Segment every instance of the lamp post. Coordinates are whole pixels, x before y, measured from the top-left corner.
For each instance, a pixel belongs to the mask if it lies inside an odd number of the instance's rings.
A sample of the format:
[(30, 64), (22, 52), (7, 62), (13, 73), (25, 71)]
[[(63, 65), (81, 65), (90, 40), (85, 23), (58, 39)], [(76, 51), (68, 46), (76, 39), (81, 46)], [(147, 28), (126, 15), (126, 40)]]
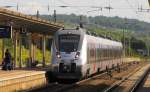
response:
[(128, 45), (128, 50), (129, 58), (131, 55), (131, 48), (130, 50), (131, 46), (131, 40), (130, 42), (131, 38), (131, 37), (127, 40), (130, 41), (128, 43), (129, 47)]
[(55, 23), (57, 19), (56, 18), (56, 10), (54, 10), (54, 21)]
[(124, 54), (126, 53), (125, 48), (125, 32), (124, 34), (125, 29), (123, 27), (123, 57), (125, 58), (126, 55)]
[(147, 39), (146, 43), (147, 51), (147, 56), (149, 56), (149, 44), (148, 46), (149, 41), (148, 37), (150, 36), (146, 35), (146, 39)]
[(133, 23), (128, 23), (126, 17), (125, 20), (125, 24), (124, 22), (125, 26), (124, 24), (125, 27), (123, 29), (123, 45), (124, 49), (123, 47), (124, 53), (124, 58), (126, 55), (126, 45), (125, 47), (126, 43), (125, 42), (128, 42), (128, 54), (130, 57), (130, 49), (131, 45), (130, 47), (131, 44), (130, 39), (129, 37), (128, 41), (125, 41), (125, 30), (128, 26), (128, 25)]

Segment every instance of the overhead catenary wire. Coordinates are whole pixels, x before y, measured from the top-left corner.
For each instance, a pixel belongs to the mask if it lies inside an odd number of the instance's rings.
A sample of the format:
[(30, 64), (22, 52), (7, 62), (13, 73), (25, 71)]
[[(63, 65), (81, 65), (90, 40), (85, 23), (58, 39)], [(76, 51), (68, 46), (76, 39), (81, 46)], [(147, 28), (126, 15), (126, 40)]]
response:
[[(67, 3), (63, 0), (57, 0), (57, 1), (62, 3), (63, 5), (58, 6), (55, 4), (56, 2), (56, 0), (53, 0), (54, 2), (54, 4), (50, 6), (46, 4), (44, 6), (44, 4), (39, 6), (44, 7), (48, 7), (46, 6), (53, 7), (66, 7), (79, 8), (85, 7), (86, 9), (86, 7), (91, 8), (101, 8), (101, 6), (92, 5), (94, 6), (90, 5), (78, 5), (80, 6), (76, 5), (73, 5), (69, 3)], [(132, 8), (126, 7), (119, 7), (114, 9), (133, 9), (133, 8), (131, 4), (130, 5), (129, 0), (126, 0)], [(36, 7), (36, 5), (32, 6), (28, 5), (22, 5), (18, 7)], [(109, 7), (110, 5), (110, 0), (109, 1)], [(17, 7), (15, 6), (14, 6), (12, 7)], [(138, 0), (137, 2), (139, 3)], [(135, 8), (134, 9), (138, 9), (136, 8)], [(104, 7), (103, 6), (103, 8), (104, 8)], [(113, 8), (113, 7), (112, 6), (112, 8)]]
[(68, 3), (67, 3), (62, 0), (57, 0), (60, 2), (66, 5), (72, 5)]
[(136, 9), (137, 9), (139, 8), (135, 8), (129, 1), (130, 0), (125, 0), (129, 6), (133, 11), (134, 12), (136, 12), (134, 13), (138, 16), (137, 17), (141, 18), (141, 16)]
[(132, 10), (136, 13), (138, 12), (136, 11), (134, 6), (131, 4), (130, 4), (129, 0), (125, 0), (129, 6), (129, 8), (130, 6)]
[[(138, 9), (134, 7), (135, 8), (127, 7), (120, 7), (116, 8), (118, 7), (114, 8), (109, 6), (111, 5), (103, 7), (101, 6), (94, 6), (96, 5), (91, 6), (87, 5), (88, 6), (84, 5), (86, 6), (82, 5), (78, 6), (72, 5), (58, 5), (60, 6), (56, 5), (51, 5), (51, 7), (49, 3), (48, 5), (41, 5), (39, 6), (47, 8), (48, 11), (50, 8), (50, 7), (57, 8), (55, 7), (65, 8), (69, 7), (70, 8), (76, 8), (74, 9), (81, 8), (105, 8), (106, 10), (106, 7), (109, 7), (113, 9)], [(30, 5), (22, 5), (18, 7), (30, 7), (34, 8), (38, 6), (36, 5), (32, 5), (34, 4)], [(17, 7), (15, 6), (11, 5), (13, 6), (7, 6), (10, 7)], [(1, 7), (3, 7), (2, 5)]]
[(138, 9), (140, 6), (139, 1), (137, 0), (134, 1), (137, 3)]
[[(88, 13), (91, 12), (102, 11), (102, 9), (108, 9), (106, 7), (94, 6), (73, 6), (69, 5), (67, 6), (59, 6), (57, 7), (61, 7), (65, 8), (63, 7), (67, 8), (66, 7), (74, 8), (78, 9), (76, 8), (82, 8), (80, 7), (85, 8), (92, 8), (90, 9), (94, 8), (98, 8), (93, 10), (89, 10), (87, 11)], [(120, 7), (116, 8), (118, 7), (114, 8), (112, 6), (112, 9), (116, 9), (125, 10), (129, 9), (130, 10), (134, 10), (132, 11), (136, 13), (135, 14), (140, 18), (143, 18), (142, 15), (139, 14), (137, 10), (138, 10), (138, 8), (133, 6), (134, 5), (130, 4), (131, 3), (127, 0), (126, 0), (128, 5), (130, 6), (128, 7)], [(110, 2), (110, 0), (109, 0), (109, 4)], [(63, 2), (63, 3), (67, 4), (64, 2)], [(61, 1), (62, 1), (63, 0), (61, 0)], [(138, 3), (139, 5), (139, 2)], [(110, 4), (109, 5), (110, 7)]]
[(66, 3), (66, 2), (62, 0), (57, 0), (61, 3), (66, 5), (57, 6), (57, 7), (66, 8), (72, 8), (76, 10), (78, 12), (79, 11), (83, 11), (84, 13), (85, 9), (80, 9), (83, 8), (87, 8), (89, 6), (75, 6), (69, 3)]
[[(133, 5), (128, 1), (130, 0), (126, 0), (126, 1), (129, 6), (130, 7), (126, 7), (120, 6), (122, 7), (117, 7), (113, 8), (115, 7), (110, 7), (111, 6), (110, 3), (111, 4), (110, 0), (107, 1), (109, 1), (108, 6), (103, 6), (103, 7), (99, 5), (74, 5), (70, 3), (66, 2), (65, 1), (65, 0), (51, 0), (49, 1), (53, 1), (53, 5), (47, 4), (40, 4), (40, 6), (41, 7), (45, 7), (46, 10), (50, 12), (50, 9), (54, 8), (55, 9), (57, 8), (58, 10), (58, 6), (60, 8), (71, 8), (81, 12), (82, 10), (83, 12), (81, 13), (85, 12), (84, 13), (88, 12), (92, 12), (93, 10), (93, 12), (100, 11), (103, 13), (103, 10), (107, 10), (109, 5), (109, 9), (110, 8), (120, 10), (128, 10), (126, 9), (131, 10), (129, 9), (133, 10), (133, 13), (134, 11), (137, 15), (138, 16), (142, 17), (143, 16), (138, 13), (138, 8)], [(17, 5), (19, 6), (19, 10), (21, 10), (20, 7), (29, 7), (34, 8), (39, 7), (39, 6), (33, 5), (34, 4), (28, 5), (19, 5), (20, 3)], [(138, 7), (140, 4), (139, 1), (140, 0), (135, 0), (138, 1), (134, 3), (134, 4), (136, 3)], [(56, 2), (57, 1), (61, 3), (62, 4), (58, 5), (55, 4)], [(10, 7), (13, 8), (18, 6), (13, 5), (15, 6)], [(19, 1), (21, 0), (17, 0)]]

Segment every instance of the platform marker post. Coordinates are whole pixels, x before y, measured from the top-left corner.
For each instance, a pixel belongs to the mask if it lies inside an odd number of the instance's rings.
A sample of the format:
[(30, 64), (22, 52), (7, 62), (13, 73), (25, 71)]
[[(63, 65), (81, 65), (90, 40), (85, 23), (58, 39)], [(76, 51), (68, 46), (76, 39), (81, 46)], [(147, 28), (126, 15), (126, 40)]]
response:
[(45, 45), (46, 47), (46, 37), (47, 36), (43, 35), (42, 40), (42, 48), (43, 58), (42, 63), (44, 68), (45, 66), (45, 58), (46, 52), (45, 54), (46, 50), (45, 52), (46, 48)]
[(19, 43), (19, 67), (22, 68), (22, 38), (20, 34), (19, 38), (20, 36)]
[(17, 31), (15, 31), (14, 34), (14, 60), (13, 67), (15, 68), (16, 67), (17, 57)]

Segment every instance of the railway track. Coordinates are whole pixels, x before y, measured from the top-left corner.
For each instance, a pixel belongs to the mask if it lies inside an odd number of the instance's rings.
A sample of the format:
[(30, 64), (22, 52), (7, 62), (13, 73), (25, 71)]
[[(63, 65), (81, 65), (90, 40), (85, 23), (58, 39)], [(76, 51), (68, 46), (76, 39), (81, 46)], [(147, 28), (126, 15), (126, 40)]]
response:
[[(33, 90), (32, 91), (37, 92), (79, 92), (84, 91), (89, 92), (93, 91), (94, 92), (108, 92), (110, 91), (106, 91), (113, 85), (118, 83), (116, 82), (122, 81), (124, 78), (124, 81), (127, 77), (133, 75), (131, 74), (135, 72), (137, 71), (144, 65), (146, 64), (131, 64), (127, 65), (124, 65), (124, 67), (121, 67), (121, 71), (122, 72), (118, 73), (117, 72), (113, 70), (112, 72), (112, 76), (114, 77), (108, 76), (108, 73), (106, 72), (103, 73), (89, 78), (78, 82), (77, 83), (69, 84), (60, 84), (56, 83), (50, 84), (44, 87)], [(136, 69), (134, 72), (133, 69)], [(31, 92), (31, 89), (30, 91), (28, 92)], [(128, 74), (129, 72), (130, 74)], [(123, 76), (125, 77), (122, 77)]]
[(141, 67), (140, 67), (136, 69), (135, 70), (124, 77), (120, 80), (115, 82), (116, 83), (112, 84), (113, 85), (104, 90), (104, 92), (111, 92), (116, 88), (123, 82), (126, 80), (135, 73), (141, 69)]
[(150, 92), (150, 87), (149, 82), (150, 84), (149, 80), (150, 82), (150, 69), (148, 69), (141, 77), (134, 85), (131, 89), (130, 92)]
[[(137, 90), (139, 85), (140, 85), (147, 75), (149, 70), (150, 70), (150, 65), (148, 64), (149, 65), (144, 65), (144, 66), (138, 69), (136, 69), (128, 75), (121, 80), (113, 84), (112, 86), (105, 90), (105, 92), (136, 92), (136, 90)], [(140, 92), (146, 92), (144, 91), (137, 91)], [(148, 90), (147, 92), (149, 92)]]

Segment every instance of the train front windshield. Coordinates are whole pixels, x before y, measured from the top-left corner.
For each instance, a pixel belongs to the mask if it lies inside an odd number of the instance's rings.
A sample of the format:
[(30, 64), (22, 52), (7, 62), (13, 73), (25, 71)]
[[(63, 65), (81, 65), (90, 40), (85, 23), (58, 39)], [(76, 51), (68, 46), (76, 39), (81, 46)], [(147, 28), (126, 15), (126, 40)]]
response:
[(59, 35), (59, 40), (58, 38), (59, 42), (58, 45), (59, 43), (59, 51), (62, 52), (73, 52), (77, 51), (79, 43), (80, 37), (80, 35), (70, 34), (66, 34), (62, 35)]

